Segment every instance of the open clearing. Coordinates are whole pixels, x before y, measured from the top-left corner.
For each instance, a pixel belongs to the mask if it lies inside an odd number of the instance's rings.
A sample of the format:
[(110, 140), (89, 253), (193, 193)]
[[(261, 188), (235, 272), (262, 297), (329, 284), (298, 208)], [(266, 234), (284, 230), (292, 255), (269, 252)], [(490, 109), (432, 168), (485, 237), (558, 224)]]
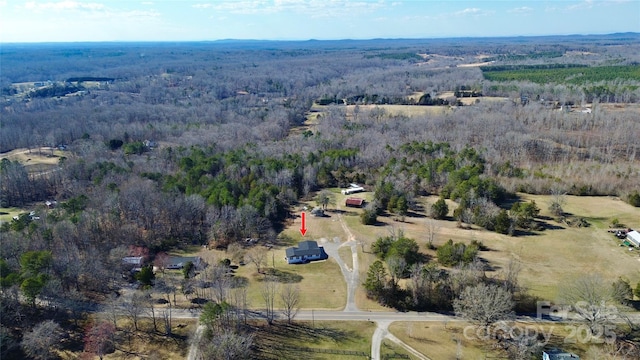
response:
[(15, 207), (10, 207), (12, 208), (0, 208), (0, 223), (9, 222), (13, 219), (13, 217), (23, 213), (26, 211), (24, 209)]
[[(490, 263), (489, 276), (498, 276), (506, 264), (513, 258), (523, 264), (519, 280), (529, 291), (531, 295), (547, 300), (556, 300), (559, 285), (583, 274), (595, 273), (612, 282), (621, 277), (628, 279), (634, 287), (640, 279), (640, 250), (627, 251), (613, 235), (607, 232), (608, 226), (613, 218), (632, 228), (639, 228), (640, 208), (635, 208), (617, 198), (607, 197), (588, 197), (566, 196), (565, 211), (575, 216), (582, 216), (592, 225), (585, 228), (575, 228), (551, 219), (548, 210), (551, 196), (519, 194), (523, 201), (535, 200), (549, 229), (513, 237), (499, 234), (473, 226), (469, 229), (458, 228), (456, 220), (434, 221), (437, 228), (434, 244), (438, 246), (451, 239), (455, 242), (469, 242), (474, 239), (482, 242), (490, 249), (479, 254)], [(369, 266), (376, 258), (370, 251), (370, 246), (378, 237), (388, 235), (392, 231), (403, 230), (407, 236), (416, 239), (424, 253), (436, 261), (436, 252), (427, 248), (426, 224), (427, 220), (423, 212), (407, 217), (403, 223), (393, 216), (379, 216), (377, 226), (365, 226), (360, 223), (359, 214), (361, 209), (346, 208), (342, 205), (344, 220), (358, 243), (360, 279), (364, 279)], [(339, 236), (344, 242), (344, 233), (332, 218), (311, 218), (308, 222), (309, 234), (314, 238)], [(361, 286), (356, 295), (358, 306), (364, 310), (376, 310), (382, 307), (367, 299)], [(425, 197), (420, 199), (426, 210), (438, 197)], [(287, 235), (298, 233), (299, 224), (298, 220), (286, 230)], [(345, 196), (337, 193), (335, 203), (344, 204)], [(354, 196), (370, 199), (373, 193), (361, 193)], [(457, 204), (447, 200), (451, 215)]]
[(384, 104), (380, 105), (346, 105), (347, 115), (353, 119), (355, 106), (359, 106), (360, 111), (370, 111), (375, 109), (379, 109), (392, 116), (403, 116), (412, 117), (430, 115), (438, 115), (443, 114), (450, 110), (450, 106), (431, 106), (409, 105), (397, 105)]
[(13, 161), (17, 161), (24, 165), (28, 172), (32, 173), (49, 170), (57, 165), (61, 157), (66, 155), (65, 152), (51, 147), (37, 147), (39, 148), (28, 149), (24, 148), (12, 150), (12, 151), (0, 154), (0, 159), (7, 159)]
[[(368, 267), (377, 259), (371, 252), (371, 244), (379, 237), (403, 230), (408, 237), (416, 239), (423, 253), (427, 254), (433, 261), (437, 260), (435, 251), (427, 249), (426, 221), (433, 222), (437, 228), (434, 245), (439, 246), (451, 239), (455, 242), (480, 241), (490, 249), (479, 254), (490, 266), (487, 276), (498, 276), (506, 264), (512, 259), (518, 260), (523, 267), (518, 281), (534, 296), (544, 300), (556, 301), (560, 284), (584, 274), (595, 273), (612, 282), (621, 277), (628, 279), (633, 287), (640, 279), (640, 251), (619, 246), (620, 241), (606, 231), (612, 219), (617, 218), (622, 224), (634, 228), (640, 227), (640, 208), (635, 208), (616, 198), (566, 196), (565, 211), (575, 216), (582, 216), (592, 225), (585, 228), (575, 228), (555, 221), (549, 217), (548, 209), (551, 196), (519, 194), (523, 201), (536, 201), (544, 221), (550, 229), (513, 237), (499, 234), (475, 227), (463, 230), (452, 220), (441, 221), (431, 220), (420, 213), (407, 217), (403, 223), (395, 216), (379, 216), (377, 226), (365, 226), (360, 223), (359, 215), (362, 209), (347, 208), (343, 205), (347, 197), (334, 190), (336, 204), (330, 205), (325, 217), (307, 216), (307, 236), (303, 239), (313, 239), (321, 242), (338, 238), (342, 243), (348, 239), (338, 219), (340, 215), (357, 242), (360, 281), (366, 278)], [(266, 251), (266, 267), (303, 278), (297, 284), (302, 291), (301, 309), (342, 309), (346, 301), (346, 284), (337, 263), (332, 259), (299, 265), (288, 265), (284, 259), (286, 247), (301, 241), (299, 211), (306, 205), (308, 213), (314, 202), (305, 202), (296, 207), (297, 217), (283, 233), (293, 240), (291, 244), (282, 244)], [(264, 302), (260, 294), (260, 287), (263, 274), (258, 274), (254, 265), (248, 262), (236, 270), (235, 275), (248, 279), (248, 299), (251, 307), (262, 308)], [(377, 303), (368, 299), (363, 288), (359, 286), (355, 296), (357, 306), (362, 310), (376, 311), (386, 309)], [(211, 264), (227, 257), (224, 252), (213, 250), (200, 250), (199, 255)], [(352, 266), (351, 255), (346, 246), (338, 251), (347, 266)], [(420, 198), (423, 208), (428, 209), (438, 198), (434, 196)], [(366, 192), (352, 195), (371, 200), (374, 193)], [(457, 204), (447, 200), (451, 215)]]

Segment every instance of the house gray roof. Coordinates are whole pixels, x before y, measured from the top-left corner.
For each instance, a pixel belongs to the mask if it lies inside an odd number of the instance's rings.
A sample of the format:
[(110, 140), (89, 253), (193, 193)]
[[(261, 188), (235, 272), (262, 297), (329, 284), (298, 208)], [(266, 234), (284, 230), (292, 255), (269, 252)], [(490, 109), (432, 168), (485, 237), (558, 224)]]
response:
[(322, 250), (318, 246), (316, 241), (308, 240), (306, 241), (299, 242), (298, 247), (291, 247), (286, 249), (286, 257), (290, 257), (294, 256), (317, 255), (322, 253)]

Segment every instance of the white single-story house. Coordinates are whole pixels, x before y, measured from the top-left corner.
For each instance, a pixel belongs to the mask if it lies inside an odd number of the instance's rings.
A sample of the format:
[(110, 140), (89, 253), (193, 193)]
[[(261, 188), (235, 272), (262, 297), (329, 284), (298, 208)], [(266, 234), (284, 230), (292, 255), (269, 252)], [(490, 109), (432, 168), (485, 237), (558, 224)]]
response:
[(298, 247), (291, 247), (286, 249), (286, 256), (285, 258), (289, 264), (293, 264), (306, 263), (310, 261), (326, 259), (328, 256), (325, 252), (323, 247), (317, 245), (317, 241), (307, 240), (308, 241), (303, 241), (298, 244)]
[(634, 230), (627, 233), (626, 240), (630, 242), (632, 244), (637, 247), (640, 247), (640, 234), (638, 231)]
[(366, 190), (362, 187), (356, 184), (352, 184), (354, 183), (350, 184), (349, 188), (341, 190), (341, 193), (345, 195), (349, 195), (354, 193), (363, 192)]
[(542, 356), (542, 360), (578, 360), (581, 358), (577, 355), (572, 353), (566, 352), (564, 352), (560, 350), (555, 349), (553, 350), (549, 350), (543, 351)]

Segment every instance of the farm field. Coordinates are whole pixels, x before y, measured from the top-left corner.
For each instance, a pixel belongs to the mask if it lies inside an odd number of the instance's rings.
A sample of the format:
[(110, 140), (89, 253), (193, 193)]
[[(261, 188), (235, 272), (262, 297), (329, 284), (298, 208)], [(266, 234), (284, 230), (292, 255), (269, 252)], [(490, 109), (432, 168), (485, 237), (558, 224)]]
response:
[(369, 110), (379, 109), (392, 116), (400, 116), (400, 115), (409, 117), (429, 115), (439, 114), (443, 114), (450, 110), (450, 106), (430, 106), (408, 105), (397, 105), (383, 104), (381, 105), (346, 105), (346, 111), (349, 116), (353, 117), (355, 107), (358, 106), (362, 112), (362, 110)]

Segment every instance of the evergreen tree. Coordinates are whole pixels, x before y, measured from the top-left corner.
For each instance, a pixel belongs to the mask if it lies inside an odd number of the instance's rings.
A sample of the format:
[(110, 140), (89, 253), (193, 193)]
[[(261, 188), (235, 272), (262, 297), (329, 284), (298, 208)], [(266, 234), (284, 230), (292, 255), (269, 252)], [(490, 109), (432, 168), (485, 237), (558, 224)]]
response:
[(443, 198), (441, 198), (433, 204), (431, 208), (432, 210), (432, 217), (436, 219), (445, 219), (449, 211), (449, 210), (448, 206)]

